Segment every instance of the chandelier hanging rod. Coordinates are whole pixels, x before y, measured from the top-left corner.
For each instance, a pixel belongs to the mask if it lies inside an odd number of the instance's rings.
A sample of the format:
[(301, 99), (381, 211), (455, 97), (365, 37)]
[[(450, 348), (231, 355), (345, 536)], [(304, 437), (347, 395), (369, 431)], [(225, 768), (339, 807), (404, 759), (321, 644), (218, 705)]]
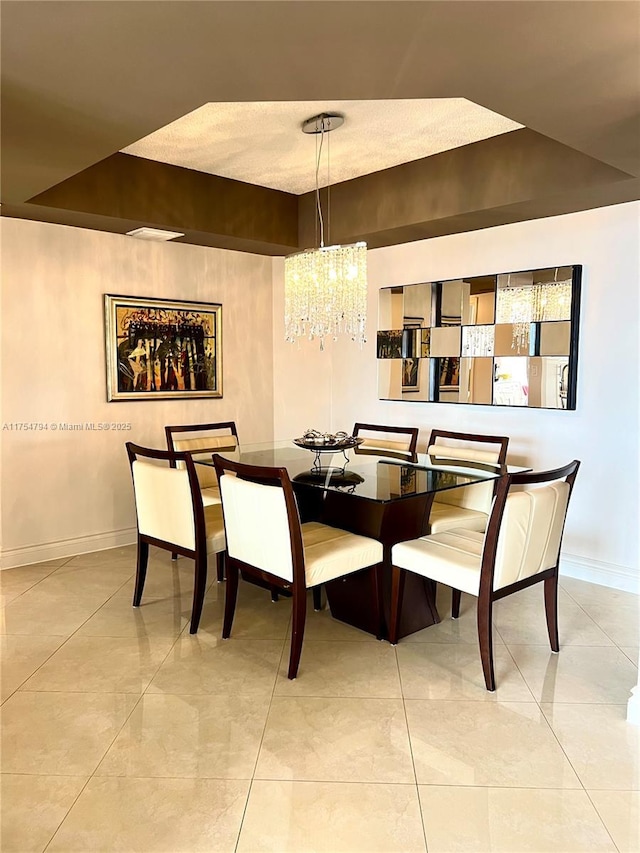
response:
[[(317, 150), (315, 177), (315, 193), (317, 214), (320, 227), (320, 249), (324, 248), (324, 221), (320, 197), (319, 182), (319, 174), (325, 133), (328, 133), (340, 127), (344, 122), (344, 115), (337, 113), (321, 113), (302, 122), (302, 129), (303, 133), (308, 134), (320, 135), (320, 144), (316, 146)], [(328, 159), (326, 168), (330, 168)], [(327, 187), (327, 196), (329, 193), (329, 184)]]

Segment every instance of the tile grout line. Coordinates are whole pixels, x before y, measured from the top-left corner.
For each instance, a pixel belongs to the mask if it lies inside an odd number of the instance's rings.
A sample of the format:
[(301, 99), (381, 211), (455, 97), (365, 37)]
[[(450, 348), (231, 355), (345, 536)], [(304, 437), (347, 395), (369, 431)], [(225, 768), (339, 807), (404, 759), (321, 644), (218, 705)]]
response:
[(286, 651), (288, 640), (288, 632), (291, 622), (291, 616), (290, 616), (282, 643), (282, 648), (276, 671), (263, 728), (259, 743), (253, 768), (249, 782), (245, 804), (243, 809), (236, 840), (234, 847), (234, 853), (237, 853), (238, 848), (251, 794), (256, 771), (268, 723), (280, 671)]
[(413, 750), (410, 730), (407, 713), (406, 703), (401, 672), (398, 657), (398, 647), (397, 644), (393, 647), (399, 681), (401, 698), (407, 734), (407, 738), (414, 777), (414, 786), (416, 794), (425, 847), (425, 851), (428, 851), (428, 846), (425, 819), (422, 808), (418, 781)]

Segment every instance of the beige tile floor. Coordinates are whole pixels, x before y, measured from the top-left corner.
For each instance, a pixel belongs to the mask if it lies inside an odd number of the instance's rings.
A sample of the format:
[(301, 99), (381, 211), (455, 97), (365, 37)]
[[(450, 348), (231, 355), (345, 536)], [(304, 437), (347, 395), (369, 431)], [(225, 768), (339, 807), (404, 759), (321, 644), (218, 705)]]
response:
[(188, 635), (193, 566), (183, 559), (174, 568), (164, 552), (153, 551), (143, 606), (131, 608), (135, 552), (130, 547), (1, 572), (2, 825), (2, 851), (141, 851), (244, 851), (359, 853), (573, 851), (639, 851), (639, 730), (624, 722), (629, 689), (637, 682), (639, 599), (633, 595), (564, 578), (560, 596), (561, 654), (552, 656), (547, 643), (541, 589), (528, 590), (499, 603), (495, 614), (497, 693), (485, 692), (477, 647), (473, 600), (465, 596), (460, 620), (450, 621), (448, 590), (438, 600), (443, 623), (413, 635), (394, 648), (309, 609), (307, 634), (298, 680), (286, 680), (291, 606), (243, 583), (233, 638), (220, 641), (224, 585), (210, 584), (199, 635)]

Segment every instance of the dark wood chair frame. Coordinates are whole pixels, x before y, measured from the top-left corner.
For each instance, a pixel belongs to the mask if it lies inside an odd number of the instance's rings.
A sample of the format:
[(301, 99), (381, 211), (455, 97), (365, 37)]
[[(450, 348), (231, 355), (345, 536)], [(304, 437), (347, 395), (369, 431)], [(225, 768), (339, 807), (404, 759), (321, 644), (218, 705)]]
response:
[[(201, 432), (205, 432), (209, 430), (216, 430), (229, 429), (232, 436), (234, 436), (237, 444), (239, 442), (236, 425), (234, 421), (222, 422), (206, 424), (193, 424), (185, 425), (165, 426), (165, 432), (167, 447), (170, 452), (176, 452), (173, 437), (175, 433)], [(224, 582), (224, 562), (220, 561), (217, 565), (217, 579), (219, 583)], [(177, 560), (178, 552), (172, 552), (172, 559)], [(207, 452), (205, 449), (197, 452)], [(170, 467), (176, 467), (175, 463)]]
[[(188, 452), (174, 452), (142, 447), (128, 441), (126, 448), (133, 476), (133, 463), (137, 458), (167, 461), (171, 467), (176, 467), (177, 461), (184, 462), (188, 475), (194, 514), (195, 536), (195, 549), (191, 550), (167, 541), (155, 538), (138, 532), (136, 577), (133, 601), (134, 608), (140, 606), (146, 578), (150, 544), (194, 560), (195, 565), (193, 602), (190, 629), (191, 635), (197, 632), (201, 616), (206, 587), (207, 573), (206, 525), (199, 483), (193, 460)], [(218, 575), (224, 574), (224, 552), (218, 552), (216, 556)]]
[[(496, 464), (503, 468), (506, 464), (507, 451), (510, 437), (500, 436), (484, 435), (443, 430), (439, 429), (432, 429), (427, 445), (427, 449), (435, 444), (437, 438), (439, 437), (470, 442), (471, 443), (480, 443), (501, 445)], [(454, 589), (452, 591), (452, 618), (458, 618), (461, 598), (461, 591)], [(497, 481), (494, 487), (494, 497), (496, 493)]]
[(432, 429), (428, 440), (427, 449), (436, 443), (436, 439), (440, 437), (455, 440), (466, 441), (472, 443), (496, 444), (500, 446), (497, 464), (504, 467), (506, 460), (509, 438), (504, 436), (497, 436), (466, 433), (437, 429)]
[[(410, 427), (388, 426), (387, 425), (360, 423), (359, 422), (354, 424), (352, 435), (357, 438), (360, 431), (379, 432), (409, 436), (409, 446), (406, 453), (411, 457), (416, 457), (418, 436), (420, 428)], [(356, 453), (361, 452), (358, 448), (354, 448)], [(417, 461), (417, 458), (413, 458), (409, 461)], [(401, 458), (407, 458), (403, 453)], [(389, 453), (394, 453), (390, 448)], [(380, 452), (384, 453), (383, 448)]]
[(228, 422), (224, 422), (205, 424), (196, 424), (172, 426), (165, 426), (165, 432), (168, 450), (175, 453), (175, 447), (173, 441), (174, 433), (193, 432), (205, 432), (209, 430), (217, 430), (228, 429), (238, 443), (238, 435), (236, 425), (233, 420)]
[[(264, 485), (279, 486), (283, 490), (289, 526), (293, 568), (293, 581), (288, 581), (233, 557), (227, 553), (225, 558), (227, 574), (224, 617), (222, 637), (227, 640), (231, 633), (237, 598), (239, 573), (254, 577), (272, 588), (288, 591), (292, 594), (292, 631), (288, 678), (295, 679), (298, 671), (305, 629), (307, 595), (304, 550), (300, 518), (297, 503), (289, 475), (286, 469), (262, 466), (253, 466), (227, 460), (215, 453), (213, 459), (219, 481), (228, 471), (246, 480)], [(383, 628), (383, 619), (379, 581), (380, 563), (369, 568), (374, 597), (377, 607), (377, 622), (381, 639)]]
[[(493, 585), (498, 539), (507, 497), (511, 487), (546, 483), (563, 479), (569, 484), (568, 506), (580, 463), (577, 459), (569, 464), (557, 469), (539, 472), (504, 475), (497, 481), (495, 498), (486, 533), (481, 565), (479, 594), (477, 602), (477, 621), (480, 652), (486, 687), (490, 692), (495, 690), (492, 619), (494, 602), (539, 582), (544, 582), (544, 596), (547, 627), (552, 652), (559, 652), (558, 620), (557, 615), (558, 565), (495, 591)], [(406, 571), (393, 565), (392, 570), (392, 603), (391, 607), (390, 642), (396, 645), (398, 633), (398, 621), (402, 600)], [(460, 592), (456, 589), (458, 610), (451, 613), (454, 619), (459, 615)], [(560, 549), (564, 530), (564, 523), (560, 538)]]

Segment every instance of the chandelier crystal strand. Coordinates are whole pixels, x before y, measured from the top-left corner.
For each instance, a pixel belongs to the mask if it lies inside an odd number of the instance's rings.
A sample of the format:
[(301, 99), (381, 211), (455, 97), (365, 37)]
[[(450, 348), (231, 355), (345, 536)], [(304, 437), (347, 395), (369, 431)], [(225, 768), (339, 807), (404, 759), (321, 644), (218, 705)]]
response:
[[(345, 334), (361, 345), (366, 342), (367, 284), (366, 242), (347, 245), (324, 246), (324, 224), (319, 189), (319, 172), (324, 134), (342, 125), (342, 117), (334, 114), (322, 114), (306, 121), (302, 131), (320, 134), (320, 143), (316, 145), (316, 185), (315, 189), (317, 218), (316, 223), (320, 231), (320, 247), (303, 251), (285, 258), (285, 339), (290, 343), (303, 336), (311, 340), (318, 337), (322, 350), (325, 338), (337, 339), (338, 335)], [(330, 185), (330, 164), (327, 160), (327, 239), (329, 239), (330, 217), (329, 203)]]

